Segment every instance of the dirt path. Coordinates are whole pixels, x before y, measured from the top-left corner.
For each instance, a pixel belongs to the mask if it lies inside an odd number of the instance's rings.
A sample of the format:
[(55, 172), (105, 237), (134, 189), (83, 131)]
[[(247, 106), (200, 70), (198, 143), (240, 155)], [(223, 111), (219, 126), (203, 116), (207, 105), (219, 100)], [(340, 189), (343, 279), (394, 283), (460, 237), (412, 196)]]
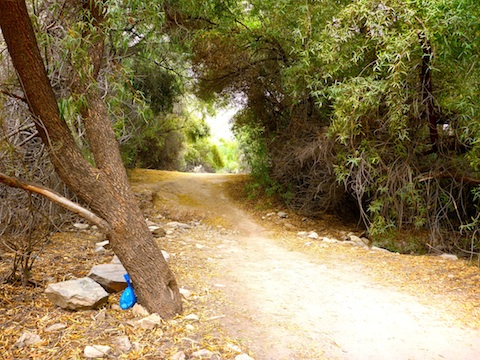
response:
[[(457, 314), (447, 313), (445, 309), (452, 309), (448, 295), (444, 298), (437, 293), (414, 296), (407, 282), (401, 290), (375, 280), (387, 276), (392, 276), (391, 272), (382, 273), (381, 267), (371, 267), (360, 258), (349, 261), (329, 256), (330, 252), (352, 252), (350, 245), (336, 244), (321, 244), (324, 257), (304, 251), (291, 250), (286, 244), (289, 240), (298, 241), (295, 231), (286, 236), (259, 224), (252, 215), (245, 213), (229, 199), (222, 184), (233, 177), (216, 175), (163, 174), (160, 183), (153, 172), (140, 171), (135, 176), (152, 178), (149, 187), (157, 193), (157, 203), (196, 211), (212, 224), (219, 224), (234, 231), (218, 240), (218, 245), (205, 249), (217, 268), (217, 276), (212, 279), (212, 285), (222, 290), (227, 301), (221, 309), (225, 316), (222, 321), (232, 336), (242, 339), (251, 349), (257, 360), (310, 359), (480, 359), (480, 330), (459, 325)], [(401, 256), (360, 249), (367, 254), (373, 263)], [(433, 303), (425, 304), (430, 299)]]

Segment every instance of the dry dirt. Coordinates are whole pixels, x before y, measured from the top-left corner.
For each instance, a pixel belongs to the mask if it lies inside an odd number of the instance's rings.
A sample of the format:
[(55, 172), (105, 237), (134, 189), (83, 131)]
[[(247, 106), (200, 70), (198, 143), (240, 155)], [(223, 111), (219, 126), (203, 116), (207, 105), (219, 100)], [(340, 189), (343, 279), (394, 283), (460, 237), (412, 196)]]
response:
[(479, 359), (480, 352), (478, 269), (462, 261), (445, 260), (432, 256), (408, 256), (355, 247), (345, 243), (328, 243), (299, 237), (296, 232), (315, 230), (322, 236), (333, 237), (340, 229), (330, 228), (337, 225), (334, 221), (307, 222), (291, 213), (287, 219), (280, 219), (275, 215), (267, 214), (268, 210), (248, 211), (231, 198), (242, 184), (241, 177), (229, 175), (162, 173), (140, 169), (131, 175), (137, 191), (147, 190), (154, 191), (156, 206), (188, 212), (226, 231), (195, 245), (214, 269), (209, 285), (220, 290), (223, 300), (215, 304), (223, 326), (229, 335), (240, 340), (257, 360), (279, 359)]

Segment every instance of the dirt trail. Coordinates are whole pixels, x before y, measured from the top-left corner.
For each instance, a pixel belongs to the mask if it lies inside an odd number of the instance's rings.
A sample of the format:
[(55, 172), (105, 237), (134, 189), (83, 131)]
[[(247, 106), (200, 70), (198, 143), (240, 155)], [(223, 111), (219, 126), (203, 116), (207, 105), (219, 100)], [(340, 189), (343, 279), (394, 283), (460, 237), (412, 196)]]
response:
[[(289, 250), (272, 229), (266, 229), (233, 203), (225, 193), (221, 183), (229, 180), (230, 176), (178, 174), (169, 178), (163, 177), (161, 182), (151, 182), (151, 189), (156, 191), (159, 203), (168, 203), (202, 212), (208, 220), (238, 231), (219, 240), (221, 244), (210, 250), (219, 274), (212, 281), (212, 286), (220, 287), (228, 301), (222, 310), (225, 316), (222, 322), (232, 335), (241, 339), (249, 346), (257, 360), (310, 359), (443, 359), (460, 360), (480, 358), (480, 331), (460, 326), (451, 314), (447, 314), (437, 295), (433, 304), (427, 305), (417, 297), (375, 281), (367, 264), (356, 262), (345, 263), (340, 261), (323, 260), (304, 252)], [(144, 172), (135, 176), (147, 176)], [(372, 253), (373, 262), (377, 255)], [(337, 248), (344, 245), (334, 244)]]

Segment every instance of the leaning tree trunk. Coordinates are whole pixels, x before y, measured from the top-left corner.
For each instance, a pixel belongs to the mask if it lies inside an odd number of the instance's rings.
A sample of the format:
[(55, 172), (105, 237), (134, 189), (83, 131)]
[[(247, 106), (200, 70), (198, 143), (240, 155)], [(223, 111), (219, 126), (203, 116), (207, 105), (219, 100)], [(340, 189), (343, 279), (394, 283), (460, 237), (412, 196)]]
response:
[[(176, 281), (152, 236), (147, 226), (129, 185), (125, 169), (122, 163), (117, 142), (104, 105), (96, 91), (89, 87), (85, 95), (89, 105), (82, 111), (88, 138), (95, 161), (95, 166), (91, 166), (83, 157), (74, 140), (66, 124), (61, 118), (56, 99), (47, 75), (24, 0), (0, 0), (0, 24), (7, 46), (41, 138), (49, 148), (51, 161), (60, 177), (76, 195), (88, 204), (96, 215), (105, 220), (108, 225), (105, 230), (114, 251), (120, 259), (129, 273), (139, 300), (149, 311), (158, 313), (166, 319), (182, 311), (181, 299)], [(100, 38), (89, 55), (93, 63), (98, 61), (103, 42)], [(93, 13), (99, 3), (93, 0), (84, 2)]]

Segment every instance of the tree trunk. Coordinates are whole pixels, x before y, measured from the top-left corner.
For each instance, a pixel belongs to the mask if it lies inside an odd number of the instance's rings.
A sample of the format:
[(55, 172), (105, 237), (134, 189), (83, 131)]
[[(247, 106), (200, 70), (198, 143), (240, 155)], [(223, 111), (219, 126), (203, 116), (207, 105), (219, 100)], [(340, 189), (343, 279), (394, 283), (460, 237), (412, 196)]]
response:
[[(165, 318), (170, 318), (182, 311), (181, 299), (176, 281), (152, 236), (147, 226), (129, 185), (125, 169), (122, 163), (117, 142), (103, 102), (94, 87), (85, 87), (88, 104), (82, 112), (88, 137), (96, 164), (92, 166), (84, 159), (73, 138), (66, 123), (61, 119), (56, 99), (43, 63), (26, 6), (25, 1), (0, 0), (0, 26), (30, 109), (34, 116), (37, 129), (44, 143), (49, 147), (51, 160), (60, 177), (76, 195), (88, 204), (95, 214), (107, 222), (109, 226), (106, 232), (112, 247), (130, 275), (139, 302), (151, 312), (156, 312)], [(103, 39), (100, 37), (89, 53), (91, 63), (100, 64), (103, 50)], [(92, 0), (85, 3), (95, 17), (96, 2)]]

